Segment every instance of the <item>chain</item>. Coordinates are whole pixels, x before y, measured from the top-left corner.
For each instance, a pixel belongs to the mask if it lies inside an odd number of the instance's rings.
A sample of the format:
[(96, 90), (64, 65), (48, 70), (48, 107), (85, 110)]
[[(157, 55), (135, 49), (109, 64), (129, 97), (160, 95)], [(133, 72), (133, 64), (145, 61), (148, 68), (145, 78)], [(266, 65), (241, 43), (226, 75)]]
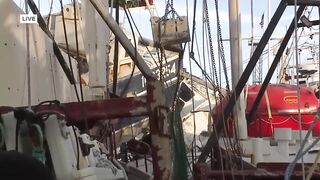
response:
[(221, 27), (219, 15), (218, 8), (218, 2), (219, 1), (215, 0), (216, 13), (217, 21), (218, 38), (218, 46), (221, 52), (220, 53), (222, 63), (225, 76), (226, 82), (226, 87), (228, 95), (229, 97), (230, 93), (230, 89), (229, 80), (227, 72), (226, 62), (225, 57), (224, 48), (222, 40)]
[(168, 15), (170, 14), (173, 19), (176, 17), (180, 19), (181, 21), (182, 19), (176, 11), (173, 6), (173, 0), (170, 1), (168, 0), (166, 2), (165, 15), (162, 17), (161, 17), (159, 21), (161, 21), (166, 20)]
[(204, 5), (205, 17), (204, 22), (207, 23), (208, 37), (209, 39), (210, 53), (211, 58), (212, 62), (212, 66), (214, 74), (214, 80), (216, 81), (215, 83), (217, 86), (219, 90), (219, 85), (217, 84), (219, 84), (217, 72), (216, 68), (216, 64), (213, 50), (213, 43), (212, 39), (210, 26), (209, 19), (209, 15), (208, 11), (207, 2), (208, 1), (204, 0), (203, 5)]
[[(170, 5), (172, 9), (173, 10), (174, 10), (173, 5), (173, 0), (171, 0)], [(172, 14), (172, 18), (175, 18), (175, 13), (174, 12), (176, 11), (173, 11)]]

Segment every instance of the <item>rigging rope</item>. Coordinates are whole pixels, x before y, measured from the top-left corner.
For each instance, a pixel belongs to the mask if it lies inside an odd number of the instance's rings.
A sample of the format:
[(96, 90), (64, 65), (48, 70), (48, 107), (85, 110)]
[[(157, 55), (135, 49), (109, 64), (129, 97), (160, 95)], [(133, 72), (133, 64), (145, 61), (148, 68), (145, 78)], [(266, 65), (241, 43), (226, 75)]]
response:
[[(193, 139), (191, 144), (192, 144), (191, 150), (192, 160), (192, 167), (194, 167), (194, 164), (196, 156), (196, 126), (195, 115), (196, 114), (192, 113), (193, 119)], [(193, 83), (192, 70), (191, 59), (193, 58), (189, 57), (189, 62), (190, 74), (191, 74), (190, 78), (191, 84), (191, 90), (193, 93), (194, 89)], [(192, 111), (196, 110), (195, 109), (195, 106), (194, 101), (195, 103), (194, 96), (192, 96)], [(193, 49), (190, 49), (190, 44), (188, 43), (189, 52), (191, 50)]]
[[(297, 99), (298, 112), (299, 128), (299, 132), (300, 142), (302, 139), (302, 131), (301, 114), (300, 108), (301, 102), (301, 95), (299, 83), (299, 66), (298, 43), (298, 27), (297, 22), (298, 24), (297, 9), (297, 0), (294, 0), (294, 33), (295, 51), (296, 68), (297, 84)], [(302, 154), (301, 160), (302, 166), (302, 174), (303, 180), (305, 179), (305, 178), (304, 159)]]
[[(67, 34), (66, 27), (64, 12), (63, 8), (63, 4), (62, 0), (60, 0), (61, 15), (62, 17), (63, 27), (64, 37), (65, 39), (67, 52), (69, 64), (71, 72), (72, 78), (75, 79), (73, 71), (73, 68), (71, 60), (69, 45)], [(73, 84), (73, 85), (78, 102), (80, 102), (79, 94), (76, 86), (76, 83)]]
[[(209, 74), (213, 77), (213, 71), (212, 66), (213, 68), (212, 63), (212, 61), (208, 61), (209, 70)], [(207, 39), (208, 39), (208, 35), (207, 28), (205, 30), (206, 39), (205, 42), (206, 42), (206, 46), (205, 46), (208, 50), (209, 48), (209, 43)], [(207, 57), (209, 60), (209, 54), (211, 53), (207, 53)]]
[[(119, 58), (119, 41), (117, 36), (115, 36), (114, 41), (114, 48), (113, 67), (113, 93), (116, 95), (118, 75)], [(116, 4), (112, 4), (116, 6), (115, 19), (117, 24), (119, 25), (119, 11), (120, 5), (118, 1), (117, 0), (113, 2)]]
[[(209, 48), (208, 33), (208, 28), (204, 28), (208, 26), (208, 25), (206, 22), (210, 20), (207, 17), (206, 19), (207, 13), (203, 13), (203, 47), (204, 47), (206, 43), (206, 47), (207, 50), (211, 48)], [(218, 153), (216, 158), (218, 158), (217, 160), (217, 164), (221, 166), (219, 167), (223, 170), (224, 169), (223, 160), (221, 155), (222, 153), (220, 147), (219, 147), (215, 149), (219, 149), (218, 152), (214, 152), (216, 150), (212, 150), (211, 154), (212, 157), (213, 158), (213, 153)], [(209, 118), (208, 120), (211, 120), (212, 109), (211, 106), (209, 94), (207, 87), (207, 82), (208, 82), (207, 78), (205, 78), (206, 82), (206, 90), (208, 98), (210, 111)], [(204, 69), (206, 70), (206, 62), (205, 48), (204, 48), (203, 49), (203, 53)], [(212, 61), (208, 61), (209, 63), (209, 67), (210, 73), (213, 77), (213, 72), (212, 74), (213, 69), (211, 64), (213, 63)], [(213, 95), (216, 103), (217, 101), (218, 103), (218, 99), (216, 95), (216, 91), (214, 91)], [(229, 146), (227, 142), (223, 139), (224, 146), (225, 146), (227, 150)], [(203, 1), (203, 11), (205, 11), (205, 7), (206, 5), (205, 1)], [(212, 124), (208, 122), (208, 128), (211, 128)], [(213, 128), (213, 133), (216, 132), (214, 125)], [(207, 53), (208, 59), (210, 59), (209, 54), (211, 53)], [(213, 162), (210, 163), (214, 166)], [(213, 161), (213, 159), (212, 159), (210, 160)], [(205, 39), (206, 36), (206, 41)], [(224, 176), (223, 177), (224, 179)]]
[[(77, 19), (76, 0), (74, 0), (73, 3), (74, 15), (73, 13), (74, 23), (75, 34), (76, 48), (76, 58), (75, 58), (77, 61), (79, 66), (80, 59), (79, 61), (79, 45), (78, 36), (77, 23)], [(74, 126), (72, 126), (74, 134), (76, 139), (77, 147), (77, 169), (79, 170), (80, 157), (79, 144), (77, 136), (76, 136), (77, 134), (75, 129)], [(81, 111), (84, 118), (85, 133), (86, 132), (90, 137), (90, 134), (88, 126), (88, 122), (86, 117), (86, 113), (82, 105), (81, 107)], [(78, 65), (78, 75), (79, 81), (81, 102), (84, 102), (84, 98), (82, 84), (81, 79), (80, 68)], [(87, 146), (85, 143), (85, 147), (87, 148)]]
[[(208, 43), (209, 42), (209, 46), (211, 62), (212, 69), (213, 73), (212, 75), (215, 80), (216, 87), (217, 87), (214, 92), (214, 95), (216, 95), (216, 91), (217, 89), (219, 93), (219, 97), (220, 101), (222, 99), (222, 95), (220, 91), (220, 87), (218, 86), (219, 82), (217, 73), (215, 57), (214, 58), (213, 45), (212, 36), (211, 32), (209, 16), (207, 2), (206, 0), (203, 1), (204, 17), (204, 23), (206, 24), (207, 30), (207, 38), (210, 40), (206, 42)], [(231, 139), (228, 138), (229, 142), (228, 140), (229, 144), (224, 141), (224, 143), (227, 149), (230, 144), (230, 150), (231, 148), (232, 152), (235, 152), (233, 147), (232, 144)], [(232, 163), (229, 151), (226, 151), (227, 153), (228, 160), (230, 167)], [(220, 165), (223, 167), (223, 164)], [(221, 52), (220, 54), (222, 54)], [(209, 62), (210, 64), (210, 61)], [(228, 83), (227, 84), (228, 86)]]
[[(129, 18), (133, 18), (132, 17), (130, 13), (130, 17), (128, 13), (129, 9), (129, 7), (128, 9), (125, 5), (124, 7), (124, 11), (126, 16), (128, 20), (131, 31), (133, 37), (135, 50), (135, 56), (137, 56), (137, 44), (134, 32), (132, 25), (131, 20), (133, 21), (134, 20)], [(134, 63), (134, 65), (131, 72), (129, 79), (125, 86), (123, 90), (120, 94), (120, 96), (124, 96), (124, 95), (128, 89), (129, 86), (131, 82), (135, 69), (136, 65)], [(131, 125), (132, 127), (132, 124)]]
[(75, 81), (72, 77), (71, 72), (61, 53), (61, 51), (58, 46), (58, 45), (54, 39), (53, 35), (52, 34), (48, 28), (47, 25), (42, 16), (36, 5), (34, 4), (33, 0), (27, 0), (28, 3), (30, 8), (34, 14), (37, 14), (38, 18), (38, 22), (39, 26), (47, 36), (51, 39), (55, 56), (56, 56), (59, 63), (68, 79), (70, 83), (75, 83)]
[[(207, 50), (208, 48), (208, 43), (207, 39), (205, 42), (205, 37), (208, 38), (207, 28), (206, 30), (205, 27), (205, 15), (203, 12), (203, 18), (204, 22), (202, 24), (202, 39), (203, 46), (202, 50), (203, 62), (203, 67), (205, 71), (206, 69), (206, 55), (209, 56), (209, 53), (206, 53), (204, 48), (205, 46)], [(205, 78), (206, 95), (207, 95), (209, 107), (208, 120), (208, 131), (209, 133), (216, 132), (215, 128), (213, 127), (212, 118), (212, 113), (213, 107), (212, 109), (211, 101), (208, 88), (208, 80), (209, 79)], [(224, 179), (225, 179), (224, 174), (224, 163), (221, 155), (222, 153), (220, 148), (217, 149), (220, 149), (216, 153), (220, 154), (220, 156), (215, 158), (220, 158), (216, 160), (218, 165), (220, 165), (220, 169), (222, 170), (223, 178)], [(215, 161), (213, 155), (215, 153), (213, 149), (211, 152), (211, 168), (213, 168), (214, 162)], [(218, 102), (217, 99), (216, 93), (213, 94), (215, 102)], [(211, 76), (212, 74), (213, 76), (212, 71), (212, 70), (213, 69), (209, 68)], [(209, 67), (213, 67), (211, 65), (211, 61), (209, 61)], [(225, 141), (223, 141), (225, 146), (226, 148), (227, 146), (227, 145)], [(200, 60), (200, 56), (199, 54), (199, 58)]]
[[(27, 66), (27, 85), (28, 93), (27, 91), (28, 95), (28, 108), (31, 109), (31, 100), (32, 96), (31, 91), (31, 68), (30, 51), (30, 39), (29, 35), (30, 29), (29, 31), (29, 26), (30, 25), (26, 24), (26, 47), (27, 51), (26, 54), (27, 58), (26, 56)], [(28, 13), (28, 9), (27, 2), (25, 2), (25, 9), (27, 15)]]
[(49, 1), (50, 7), (50, 9), (48, 14), (47, 25), (48, 27), (50, 20), (53, 7), (53, 0), (51, 0), (51, 4)]
[[(286, 64), (284, 63), (282, 63), (286, 65), (282, 65), (284, 66), (280, 68), (284, 71), (288, 66), (290, 62), (291, 57), (292, 59), (293, 53), (290, 53), (290, 57), (286, 59), (290, 59), (286, 62)], [(302, 36), (303, 32), (304, 32), (304, 28), (303, 28), (300, 33), (298, 38), (298, 42)], [(280, 79), (279, 77), (279, 82), (281, 82), (281, 81), (284, 77), (286, 73), (282, 73)], [(294, 44), (294, 41), (292, 41), (289, 47), (289, 49), (293, 49), (292, 48)], [(307, 18), (309, 18), (313, 9), (313, 7), (311, 7), (310, 14), (309, 12)], [(307, 11), (308, 13), (307, 9), (307, 8), (305, 9), (303, 14), (305, 14)]]
[[(318, 163), (320, 156), (320, 151), (318, 151), (317, 155), (313, 164), (309, 171), (307, 176), (306, 178), (307, 180), (311, 179), (311, 178), (316, 166), (318, 165)], [(318, 54), (318, 73), (320, 73), (320, 57)], [(318, 97), (320, 97), (320, 92), (319, 88), (320, 82), (320, 77), (319, 75), (318, 84)], [(320, 19), (320, 7), (318, 7), (318, 16)], [(318, 37), (319, 43), (320, 46), (320, 36)], [(318, 46), (318, 53), (320, 53), (320, 49)], [(320, 105), (320, 101), (318, 101), (318, 108)], [(320, 33), (320, 24), (319, 26), (319, 35)], [(309, 15), (310, 17), (311, 12)]]
[(319, 119), (320, 115), (320, 109), (318, 109), (316, 114), (307, 132), (307, 133), (304, 138), (300, 146), (299, 150), (296, 155), (295, 159), (288, 165), (286, 170), (285, 173), (285, 180), (289, 180), (291, 176), (295, 166), (297, 162), (301, 157), (302, 156), (311, 149), (310, 147), (314, 146), (320, 139), (320, 138), (318, 138), (307, 148), (303, 147), (307, 144), (308, 140), (309, 137), (312, 132), (312, 130), (316, 124), (316, 123)]
[[(134, 26), (142, 41), (145, 42), (145, 41), (138, 28), (132, 16), (130, 9), (127, 9), (127, 11), (131, 19)], [(159, 68), (159, 66), (152, 53), (148, 47), (149, 46), (145, 46), (148, 52), (156, 66)]]
[(54, 70), (53, 66), (53, 62), (50, 52), (49, 54), (49, 58), (51, 71), (52, 81), (53, 87), (54, 99), (57, 99), (56, 87), (55, 82)]
[(309, 170), (307, 175), (306, 180), (310, 180), (312, 177), (313, 172), (315, 171), (316, 167), (318, 164), (318, 163), (320, 156), (320, 152), (319, 150), (313, 164)]
[[(191, 46), (190, 48), (190, 43), (188, 43), (188, 49), (190, 53), (189, 54), (189, 63), (190, 73), (192, 76), (192, 70), (191, 59), (193, 59), (199, 67), (199, 64), (195, 61), (194, 56), (193, 48), (194, 44), (195, 33), (196, 27), (196, 19), (195, 21), (196, 15), (196, 10), (197, 0), (194, 0), (193, 9), (193, 18), (192, 31)], [(192, 158), (192, 167), (194, 167), (195, 158), (196, 154), (197, 153), (193, 151), (196, 150), (196, 145), (195, 141), (196, 137), (195, 136), (196, 129), (195, 116), (193, 112), (193, 123), (194, 128), (193, 130), (194, 136), (193, 136), (191, 152)], [(195, 107), (194, 106), (194, 98), (192, 95), (192, 109), (194, 112)], [(193, 79), (191, 75), (191, 89), (193, 92)]]
[[(227, 83), (226, 85), (227, 93), (227, 97), (228, 95), (229, 97), (230, 93), (229, 81), (226, 69), (226, 65), (224, 51), (224, 47), (223, 47), (221, 31), (219, 15), (218, 8), (218, 2), (215, 1), (216, 11), (217, 20), (217, 24), (218, 38), (217, 36), (218, 44), (218, 49), (221, 61), (223, 66), (225, 77)], [(209, 41), (210, 53), (212, 62), (212, 70), (213, 70), (217, 86), (219, 83), (218, 77), (217, 73), (216, 62), (214, 58), (213, 49), (213, 44), (210, 26), (210, 23), (207, 2), (206, 0), (204, 1), (205, 21), (207, 25), (207, 29)], [(240, 147), (236, 148), (237, 143), (236, 145), (233, 140), (231, 142), (231, 138), (227, 138), (228, 142), (224, 141), (225, 146), (229, 149), (231, 150), (231, 153), (228, 149), (226, 152), (229, 165), (232, 170), (232, 165), (234, 164), (232, 161), (231, 154), (236, 155), (234, 156), (238, 155), (236, 153), (239, 148)], [(220, 101), (222, 98), (221, 92), (219, 96)], [(226, 127), (224, 127), (225, 133), (226, 134), (227, 134)], [(233, 176), (233, 171), (232, 174)]]

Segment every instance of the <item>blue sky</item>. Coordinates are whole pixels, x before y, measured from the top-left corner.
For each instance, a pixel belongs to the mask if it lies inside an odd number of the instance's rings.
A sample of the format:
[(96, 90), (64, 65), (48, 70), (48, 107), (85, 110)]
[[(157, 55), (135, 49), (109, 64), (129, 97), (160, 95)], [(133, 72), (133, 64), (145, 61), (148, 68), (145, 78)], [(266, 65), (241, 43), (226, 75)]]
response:
[[(271, 6), (270, 10), (272, 16), (275, 11), (280, 1), (279, 0), (254, 0), (253, 3), (254, 35), (257, 40), (261, 37), (268, 23), (268, 11), (267, 9), (268, 1), (270, 1)], [(144, 36), (151, 39), (152, 37), (149, 12), (144, 9), (140, 8), (138, 9), (132, 9), (131, 12), (140, 31)], [(249, 38), (251, 35), (251, 17), (250, 6), (251, 0), (240, 0), (242, 30), (242, 38)], [(286, 30), (294, 15), (293, 7), (286, 8), (286, 10), (272, 36), (275, 38), (280, 38), (285, 35)], [(229, 35), (228, 12), (228, 0), (219, 0), (219, 13), (221, 24), (223, 38), (228, 39)], [(202, 1), (197, 0), (196, 20), (196, 32), (199, 46), (199, 50), (203, 49), (202, 30)], [(216, 42), (217, 35), (216, 30), (216, 22), (214, 1), (210, 0), (208, 4), (210, 20), (213, 41)], [(187, 16), (187, 9), (186, 0), (174, 0), (174, 8), (180, 16)], [(247, 62), (250, 56), (250, 48), (248, 45), (248, 40), (243, 40), (242, 46), (243, 54), (243, 61)], [(48, 14), (49, 10), (49, 5), (51, 0), (44, 0), (40, 1), (35, 0), (35, 3), (40, 4), (40, 11), (44, 14)], [(160, 17), (164, 15), (165, 4), (166, 0), (157, 0), (155, 1), (158, 14)], [(189, 9), (188, 10), (189, 14), (190, 28), (192, 27), (193, 3), (195, 1), (187, 0)], [(224, 44), (226, 58), (229, 62), (229, 42), (225, 40)], [(268, 63), (267, 60), (267, 55), (264, 56), (263, 72), (264, 76), (267, 72)], [(54, 11), (56, 12), (60, 10), (59, 0), (54, 0), (53, 7)], [(193, 71), (196, 75), (201, 76), (201, 72), (194, 63), (192, 63)], [(189, 71), (189, 60), (186, 53), (184, 61), (184, 65)], [(264, 13), (264, 29), (260, 28), (261, 17)], [(24, 0), (14, 0), (19, 5), (23, 5)], [(279, 41), (273, 40), (270, 44), (271, 47)], [(72, 0), (64, 0), (63, 3), (70, 3)], [(230, 68), (230, 64), (228, 61), (226, 65)], [(311, 19), (317, 17), (312, 14)], [(129, 27), (127, 22), (124, 27)], [(275, 82), (275, 76), (272, 81)], [(218, 55), (216, 51), (214, 55)], [(200, 54), (200, 59), (203, 59)], [(197, 55), (196, 49), (194, 51)], [(306, 57), (309, 55), (303, 55)], [(271, 62), (273, 57), (271, 56)], [(214, 45), (216, 48), (216, 43)]]

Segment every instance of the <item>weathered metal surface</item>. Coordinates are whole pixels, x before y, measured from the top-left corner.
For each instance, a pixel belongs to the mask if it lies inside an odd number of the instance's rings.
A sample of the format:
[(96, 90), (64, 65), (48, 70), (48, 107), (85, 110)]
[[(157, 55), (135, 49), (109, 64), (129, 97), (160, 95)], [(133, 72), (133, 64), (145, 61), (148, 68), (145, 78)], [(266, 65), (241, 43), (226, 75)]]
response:
[[(75, 102), (49, 105), (33, 106), (31, 107), (34, 112), (47, 111), (53, 111), (58, 112), (62, 114), (65, 114), (68, 124), (73, 124), (78, 123), (86, 119), (90, 122), (91, 121), (96, 121), (109, 119), (116, 118), (134, 116), (143, 116), (148, 114), (147, 101), (146, 97), (132, 97), (128, 98), (124, 98), (114, 99), (95, 101)], [(9, 107), (2, 106), (0, 109), (0, 114), (3, 114), (13, 110), (13, 108)], [(21, 108), (26, 108), (25, 106)]]
[(156, 79), (156, 75), (152, 72), (138, 52), (135, 49), (121, 29), (116, 23), (110, 14), (103, 10), (96, 4), (98, 4), (96, 0), (90, 0), (91, 4), (93, 5), (104, 21), (108, 25), (111, 30), (118, 38), (120, 42), (146, 79), (147, 81), (147, 97), (148, 105), (144, 108), (148, 107), (149, 113), (150, 133), (151, 131), (152, 147), (151, 145), (152, 152), (153, 166), (154, 178), (155, 180), (159, 179), (163, 180), (170, 179), (171, 175), (170, 169), (171, 165), (171, 161), (170, 140), (168, 132), (168, 124), (167, 112), (159, 107), (165, 107), (164, 88), (162, 83)]
[[(55, 112), (65, 114), (66, 120), (69, 124), (76, 124), (84, 120), (91, 122), (113, 118), (138, 116), (149, 115), (150, 128), (152, 143), (151, 147), (152, 153), (153, 165), (154, 179), (165, 180), (171, 178), (171, 162), (172, 162), (170, 146), (169, 124), (167, 115), (169, 109), (165, 106), (164, 89), (164, 84), (154, 78), (147, 78), (147, 96), (126, 98), (119, 98), (106, 100), (64, 103), (62, 104), (51, 102), (53, 104), (34, 106), (31, 107), (34, 112), (41, 112), (45, 111), (46, 113)], [(6, 113), (15, 109), (16, 108), (2, 106), (0, 109), (0, 114)], [(20, 108), (26, 108), (25, 106)]]
[(52, 34), (47, 27), (47, 26), (39, 10), (35, 4), (33, 0), (27, 0), (28, 4), (30, 7), (31, 11), (35, 14), (37, 14), (38, 18), (39, 27), (45, 32), (52, 41), (54, 53), (57, 58), (57, 59), (71, 84), (75, 84), (75, 80), (70, 69), (65, 60), (59, 48), (58, 47), (57, 43), (56, 43)]
[(163, 17), (161, 18), (154, 16), (152, 17), (151, 18), (151, 28), (152, 26), (153, 39), (156, 46), (163, 46), (167, 45), (178, 44), (188, 42), (190, 41), (190, 37), (187, 18), (188, 17), (184, 16), (178, 17), (174, 19), (167, 19), (167, 17)]
[[(297, 4), (298, 6), (302, 5), (307, 6), (320, 6), (320, 1), (318, 0), (297, 0)], [(293, 5), (295, 4), (295, 0), (287, 0), (288, 5)]]
[[(234, 179), (243, 179), (243, 178), (247, 180), (280, 180), (284, 179), (284, 171), (281, 171), (281, 169), (273, 168), (272, 172), (264, 169), (246, 170), (210, 170), (207, 165), (208, 164), (202, 163), (197, 163), (194, 168), (194, 179), (197, 180), (218, 179), (227, 179), (225, 180)], [(303, 175), (301, 171), (297, 171), (290, 177), (295, 180), (301, 180)], [(314, 173), (312, 178), (310, 179), (318, 179), (320, 178), (320, 174), (318, 173)], [(271, 163), (269, 167), (275, 165)], [(281, 164), (286, 166), (288, 165), (286, 164)]]
[[(146, 78), (140, 73), (135, 73), (130, 80), (130, 75), (118, 79), (117, 90), (117, 94), (120, 94), (125, 90), (124, 94), (128, 93), (132, 93), (137, 94), (143, 92), (146, 88)], [(163, 77), (163, 81), (173, 81), (174, 77), (176, 77), (179, 70), (178, 71), (179, 65), (179, 61), (178, 56), (176, 59), (169, 61), (165, 64), (163, 65), (162, 69)], [(160, 69), (159, 67), (155, 67), (151, 69), (155, 74), (156, 74), (158, 79), (160, 79)], [(108, 87), (111, 88), (111, 86)]]
[[(28, 104), (28, 97), (26, 71), (27, 71), (26, 28), (26, 24), (20, 24), (19, 17), (24, 12), (12, 1), (0, 0), (0, 10), (1, 14), (0, 21), (0, 49), (1, 59), (0, 64), (2, 76), (0, 78), (1, 85), (0, 90), (1, 97), (0, 106), (23, 106)], [(32, 91), (31, 92), (31, 104), (37, 104), (42, 101), (50, 99), (58, 99), (62, 102), (70, 102), (76, 100), (74, 90), (59, 63), (55, 58), (52, 42), (41, 29), (38, 24), (29, 24), (30, 56), (30, 75)], [(74, 61), (72, 61), (73, 67), (77, 67)], [(66, 58), (66, 54), (62, 51), (62, 55)]]
[(163, 84), (161, 82), (154, 79), (147, 79), (147, 92), (148, 92), (147, 96), (149, 107), (149, 118), (151, 138), (151, 144), (152, 156), (154, 179), (157, 180), (167, 180), (171, 178), (171, 165), (172, 160), (170, 147), (169, 124), (167, 114), (168, 109), (164, 108), (165, 102), (165, 98), (163, 98), (164, 90)]
[[(89, 85), (91, 89), (95, 89), (95, 95), (102, 96), (103, 92), (105, 89), (106, 83), (108, 83), (108, 79), (107, 76), (109, 72), (109, 68), (105, 65), (109, 65), (109, 58), (107, 53), (107, 49), (109, 41), (109, 37), (110, 31), (106, 24), (104, 23), (102, 18), (98, 14), (88, 0), (84, 0), (81, 5), (81, 9), (77, 9), (77, 13), (81, 13), (81, 18), (78, 19), (80, 24), (79, 29), (83, 38), (83, 45), (86, 52), (86, 57), (89, 64)], [(100, 6), (108, 7), (108, 1), (102, 1)], [(105, 13), (108, 13), (108, 9), (106, 9)], [(74, 27), (69, 29), (75, 29)]]
[(120, 43), (127, 52), (132, 59), (134, 61), (138, 68), (145, 77), (156, 77), (155, 75), (150, 69), (147, 65), (144, 60), (139, 53), (136, 52), (136, 50), (127, 37), (124, 33), (123, 31), (115, 21), (112, 16), (112, 15), (107, 13), (106, 8), (99, 7), (97, 1), (95, 0), (90, 0), (91, 3), (108, 26), (113, 33), (117, 36)]

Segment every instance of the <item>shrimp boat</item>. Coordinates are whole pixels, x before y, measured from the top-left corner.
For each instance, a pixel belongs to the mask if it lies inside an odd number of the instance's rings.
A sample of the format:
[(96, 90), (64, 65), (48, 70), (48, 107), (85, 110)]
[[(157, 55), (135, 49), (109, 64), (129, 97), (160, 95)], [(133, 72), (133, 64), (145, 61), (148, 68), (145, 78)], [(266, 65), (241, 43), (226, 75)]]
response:
[[(283, 80), (281, 84), (269, 84), (272, 76), (281, 58), (289, 54), (284, 55), (285, 49), (296, 27), (299, 28), (306, 27), (305, 15), (301, 18), (300, 22), (295, 23), (294, 18), (300, 19), (306, 6), (313, 6), (313, 3), (303, 3), (298, 0), (296, 13), (285, 35), (282, 39), (273, 61), (262, 84), (245, 86), (249, 77), (248, 73), (253, 70), (260, 57), (263, 50), (266, 45), (280, 18), (287, 6), (295, 5), (289, 1), (281, 1), (262, 37), (260, 41), (253, 52), (249, 62), (241, 76), (238, 80), (231, 95), (224, 98), (218, 103), (212, 113), (218, 133), (218, 135), (211, 135), (203, 152), (209, 153), (207, 148), (220, 143), (225, 145), (224, 149), (228, 152), (218, 153), (222, 157), (232, 151), (242, 151), (241, 159), (253, 165), (261, 171), (254, 170), (252, 173), (256, 173), (264, 177), (264, 173), (271, 172), (267, 177), (276, 179), (315, 178), (319, 175), (315, 171), (318, 161), (317, 155), (319, 151), (318, 137), (319, 135), (319, 124), (318, 120), (319, 102), (317, 92), (317, 88), (312, 88), (308, 85), (302, 85), (298, 78), (309, 77), (307, 73), (316, 74), (317, 71), (310, 71), (303, 69), (303, 65), (297, 65), (296, 75), (291, 76), (297, 78), (297, 84), (287, 84)], [(239, 170), (235, 172), (230, 171), (227, 176), (231, 178), (245, 176), (246, 172)], [(214, 170), (209, 172), (207, 177), (223, 177), (225, 172), (219, 172)], [(236, 45), (240, 36), (230, 34), (230, 38), (234, 37)], [(223, 132), (223, 140), (216, 139), (220, 132)], [(237, 141), (226, 143), (226, 140), (231, 137)], [(203, 162), (205, 158), (202, 153), (199, 159)], [(235, 22), (239, 21), (237, 16), (233, 16)], [(236, 110), (230, 115), (234, 106)], [(314, 21), (309, 21), (312, 27)], [(240, 102), (235, 103), (238, 98)], [(244, 163), (242, 166), (249, 165)], [(251, 176), (253, 179), (258, 177)], [(242, 111), (242, 115), (238, 111)], [(298, 163), (303, 158), (302, 162)], [(279, 71), (286, 71), (286, 69)]]
[[(108, 12), (110, 2), (84, 1), (80, 3), (75, 1), (72, 5), (61, 5), (62, 12), (43, 17), (33, 1), (26, 1), (27, 10), (25, 12), (12, 1), (1, 1), (1, 38), (3, 56), (2, 67), (6, 67), (7, 80), (3, 75), (1, 81), (6, 88), (1, 88), (1, 157), (3, 167), (9, 171), (1, 170), (3, 179), (130, 179), (151, 179), (151, 175), (132, 166), (126, 161), (128, 150), (137, 161), (144, 155), (145, 162), (153, 156), (151, 174), (156, 178), (165, 179), (171, 176), (170, 167), (171, 162), (168, 117), (169, 109), (178, 90), (185, 94), (186, 101), (190, 100), (190, 89), (185, 83), (182, 89), (177, 77), (180, 68), (181, 58), (180, 44), (189, 39), (185, 20), (180, 17), (172, 23), (171, 31), (159, 32), (163, 38), (152, 44), (136, 34), (124, 31)], [(153, 1), (139, 2), (125, 2), (113, 3), (117, 8), (122, 7), (152, 6)], [(37, 16), (37, 24), (22, 24), (19, 16), (29, 12)], [(153, 25), (157, 28), (163, 25), (156, 19)], [(161, 60), (153, 58), (161, 52)], [(23, 173), (13, 174), (15, 170)], [(123, 149), (120, 143), (125, 141)], [(143, 137), (136, 138), (141, 133)], [(132, 132), (129, 138), (128, 131)], [(150, 138), (145, 142), (141, 140)]]

